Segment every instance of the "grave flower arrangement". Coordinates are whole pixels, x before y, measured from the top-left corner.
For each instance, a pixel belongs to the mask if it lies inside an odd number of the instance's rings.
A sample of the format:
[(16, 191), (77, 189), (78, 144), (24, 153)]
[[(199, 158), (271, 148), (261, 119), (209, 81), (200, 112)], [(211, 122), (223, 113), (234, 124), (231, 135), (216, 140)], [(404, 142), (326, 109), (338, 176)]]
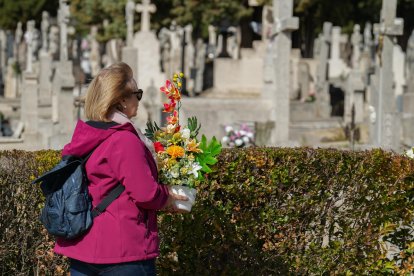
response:
[(145, 134), (153, 143), (157, 156), (160, 182), (172, 185), (176, 189), (178, 194), (183, 194), (185, 190), (189, 190), (193, 192), (195, 198), (195, 189), (206, 174), (212, 171), (210, 167), (217, 162), (216, 156), (221, 152), (221, 144), (214, 136), (209, 142), (204, 134), (199, 141), (198, 136), (201, 126), (198, 122), (196, 117), (190, 117), (185, 125), (180, 119), (181, 95), (184, 75), (182, 73), (173, 75), (173, 81), (167, 80), (164, 86), (159, 90), (166, 95), (168, 102), (164, 103), (164, 108), (163, 112), (169, 113), (166, 126), (159, 127), (156, 123), (148, 122)]
[(237, 147), (241, 148), (244, 147), (253, 146), (255, 145), (254, 138), (254, 132), (245, 124), (241, 124), (241, 126), (237, 129), (230, 125), (226, 126), (225, 129), (225, 135), (222, 139), (221, 142), (229, 147)]

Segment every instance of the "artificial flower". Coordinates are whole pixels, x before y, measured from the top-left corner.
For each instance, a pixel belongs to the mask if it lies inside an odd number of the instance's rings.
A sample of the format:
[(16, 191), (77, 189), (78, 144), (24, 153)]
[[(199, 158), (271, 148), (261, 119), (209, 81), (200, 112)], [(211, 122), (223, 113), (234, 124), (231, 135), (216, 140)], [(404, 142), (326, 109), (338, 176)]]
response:
[(163, 106), (164, 104), (164, 108), (163, 112), (173, 112), (175, 109), (176, 105), (175, 101), (172, 100), (170, 103), (164, 103)]
[(202, 151), (202, 150), (198, 148), (200, 144), (201, 143), (196, 143), (198, 142), (194, 139), (193, 139), (188, 142), (186, 147), (187, 151), (197, 153), (201, 153)]
[(202, 169), (202, 167), (196, 162), (194, 162), (191, 167), (191, 171), (188, 172), (188, 174), (193, 174), (195, 178), (196, 177), (198, 176), (198, 171)]
[(173, 125), (178, 123), (178, 111), (176, 110), (174, 110), (172, 115), (168, 117), (167, 117), (166, 121), (167, 119), (168, 124), (173, 124)]
[(165, 151), (165, 150), (161, 142), (157, 141), (158, 142), (154, 142), (154, 144), (155, 152), (157, 153)]
[(181, 134), (184, 139), (189, 139), (190, 137), (191, 132), (190, 129), (186, 128), (185, 127), (182, 131), (181, 129)]
[(170, 99), (176, 101), (180, 101), (181, 97), (181, 94), (179, 90), (174, 85), (170, 80), (167, 80), (165, 86), (161, 87), (160, 90)]
[(173, 159), (175, 159), (179, 157), (184, 157), (185, 153), (185, 150), (181, 146), (173, 145), (169, 147), (168, 147), (166, 151)]

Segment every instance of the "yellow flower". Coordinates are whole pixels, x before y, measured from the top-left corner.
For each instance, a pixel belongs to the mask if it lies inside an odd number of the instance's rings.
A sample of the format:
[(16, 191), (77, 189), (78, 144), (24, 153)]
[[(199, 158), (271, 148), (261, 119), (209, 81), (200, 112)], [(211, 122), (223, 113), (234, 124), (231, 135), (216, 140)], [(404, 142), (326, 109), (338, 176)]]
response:
[(195, 139), (193, 139), (189, 141), (187, 145), (187, 151), (198, 153), (200, 153), (203, 151), (197, 147), (201, 144), (199, 143), (197, 143)]
[(182, 78), (184, 77), (184, 74), (182, 72), (178, 75)]
[(185, 151), (182, 147), (174, 145), (169, 147), (168, 147), (166, 151), (171, 157), (175, 159), (175, 158), (180, 157), (184, 157), (185, 153)]

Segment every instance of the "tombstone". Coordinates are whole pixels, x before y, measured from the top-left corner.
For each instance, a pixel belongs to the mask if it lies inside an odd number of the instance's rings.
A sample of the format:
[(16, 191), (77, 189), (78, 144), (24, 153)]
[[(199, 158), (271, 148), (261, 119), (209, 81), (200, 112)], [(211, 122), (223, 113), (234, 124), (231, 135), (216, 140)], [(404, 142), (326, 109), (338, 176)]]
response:
[(367, 52), (372, 52), (373, 41), (372, 34), (372, 24), (369, 22), (368, 21), (365, 25), (364, 32), (364, 51)]
[(401, 96), (404, 92), (406, 86), (405, 71), (406, 67), (405, 62), (405, 55), (403, 51), (399, 45), (395, 43), (393, 50), (393, 66), (392, 66), (394, 77), (395, 96)]
[(43, 11), (42, 13), (41, 30), (42, 44), (41, 51), (42, 53), (46, 53), (48, 50), (48, 35), (50, 23), (49, 22), (49, 14), (47, 11)]
[(298, 18), (292, 17), (293, 9), (293, 0), (273, 0), (273, 15), (275, 19), (272, 48), (273, 61), (274, 65), (275, 81), (273, 97), (274, 106), (278, 108), (271, 113), (271, 120), (275, 122), (276, 128), (274, 128), (272, 132), (271, 145), (283, 145), (289, 142), (290, 106), (290, 66), (291, 36), (291, 32), (298, 29)]
[(346, 83), (345, 95), (344, 104), (344, 120), (345, 124), (350, 124), (352, 120), (352, 106), (356, 107), (355, 108), (355, 120), (354, 122), (358, 124), (363, 122), (364, 116), (364, 90), (365, 86), (363, 80), (363, 76), (359, 70), (352, 70), (348, 76)]
[(378, 75), (378, 103), (375, 109), (377, 119), (375, 124), (376, 132), (375, 143), (382, 148), (387, 149), (391, 149), (398, 150), (400, 143), (400, 139), (399, 118), (396, 112), (396, 99), (393, 87), (393, 82), (389, 80), (393, 73), (393, 65), (394, 37), (403, 34), (403, 21), (396, 18), (397, 0), (383, 0), (382, 5), (381, 17), (380, 34), (382, 38), (380, 42), (379, 48), (380, 61), (377, 65)]
[(22, 38), (23, 37), (22, 24), (23, 23), (19, 22), (18, 21), (15, 33), (15, 37), (14, 50), (13, 49), (14, 55), (17, 61), (19, 61), (19, 55), (18, 57), (19, 51), (19, 50)]
[(210, 59), (214, 59), (212, 58), (216, 57), (217, 47), (217, 38), (216, 27), (212, 25), (209, 25), (208, 28), (208, 34), (209, 32), (208, 41), (208, 47), (207, 45), (208, 56)]
[(167, 28), (163, 27), (160, 31), (158, 36), (159, 42), (160, 40), (161, 64), (162, 70), (164, 73), (172, 71), (171, 70), (171, 50), (170, 37), (169, 31)]
[[(165, 76), (161, 73), (160, 62), (160, 46), (155, 33), (150, 30), (150, 13), (155, 11), (156, 9), (155, 5), (150, 4), (150, 0), (144, 0), (142, 4), (138, 4), (136, 10), (141, 13), (141, 31), (135, 34), (133, 45), (137, 48), (138, 53), (137, 58), (137, 75), (136, 77), (138, 86), (145, 90), (150, 87), (152, 82), (157, 84), (165, 82)], [(159, 124), (161, 117), (159, 110), (157, 109), (152, 112), (155, 121)], [(161, 96), (159, 92), (153, 100), (157, 103), (158, 107), (161, 103)], [(148, 97), (143, 97), (143, 104), (150, 100)]]
[(269, 5), (265, 5), (263, 6), (262, 15), (262, 41), (268, 41), (272, 33), (272, 25), (275, 23), (273, 22), (272, 7)]
[(35, 21), (33, 20), (31, 20), (27, 22), (27, 29), (25, 35), (24, 34), (26, 44), (27, 46), (27, 60), (26, 69), (25, 71), (29, 73), (33, 72), (33, 43), (34, 29)]
[(101, 62), (100, 49), (98, 41), (97, 42), (96, 37), (98, 33), (98, 26), (91, 26), (91, 30), (89, 38), (90, 48), (90, 61), (92, 73), (93, 78), (94, 77), (98, 74), (101, 69)]
[(44, 52), (44, 48), (40, 53), (39, 58), (39, 101), (43, 104), (50, 104), (51, 102), (52, 91), (51, 90), (53, 68), (52, 57), (49, 52)]
[(141, 13), (141, 32), (149, 32), (150, 30), (150, 14), (156, 12), (156, 6), (152, 4), (150, 0), (142, 0), (142, 4), (137, 4), (136, 7), (136, 11), (140, 13)]
[(198, 94), (202, 92), (203, 88), (203, 77), (204, 73), (205, 65), (206, 52), (207, 48), (202, 39), (200, 37), (197, 41), (196, 45), (196, 49), (195, 70), (196, 70), (195, 77), (195, 85), (194, 90), (196, 94)]
[(240, 58), (240, 51), (241, 35), (241, 31), (240, 27), (238, 27), (230, 26), (228, 30), (231, 35), (228, 37), (227, 42), (227, 51), (231, 57), (231, 58), (236, 59), (236, 60)]
[(325, 118), (329, 118), (331, 113), (330, 99), (329, 90), (329, 84), (327, 80), (328, 62), (329, 53), (330, 49), (331, 37), (332, 27), (332, 23), (326, 21), (323, 26), (323, 33), (320, 39), (320, 43), (318, 61), (319, 63), (317, 68), (316, 81), (316, 90), (317, 94), (316, 97), (317, 103), (319, 107), (319, 112), (320, 117)]
[(310, 68), (308, 63), (303, 61), (300, 61), (298, 65), (298, 76), (299, 90), (299, 94), (301, 101), (304, 101), (307, 97), (308, 96), (310, 91), (312, 78), (310, 72)]
[(346, 42), (341, 36), (341, 28), (336, 26), (332, 28), (332, 37), (331, 52), (331, 56), (329, 60), (329, 79), (334, 79), (339, 78), (343, 75), (346, 70), (346, 66), (344, 62), (341, 58), (340, 44)]
[(126, 23), (127, 27), (126, 44), (127, 47), (132, 47), (133, 45), (133, 35), (134, 35), (133, 31), (134, 23), (135, 3), (133, 0), (128, 0), (126, 5), (125, 7)]
[(4, 79), (4, 75), (6, 71), (7, 61), (7, 55), (6, 57), (7, 51), (7, 38), (6, 34), (4, 30), (0, 30), (0, 68), (2, 76), (1, 75), (2, 79), (1, 81), (2, 83)]
[[(23, 123), (25, 128), (24, 133), (25, 138), (29, 135), (36, 135), (38, 132), (39, 124), (38, 120), (39, 116), (38, 105), (38, 88), (37, 75), (31, 71), (26, 71), (23, 76), (23, 86), (21, 98), (21, 120)], [(34, 27), (34, 20), (33, 24), (30, 28)]]
[(58, 59), (59, 49), (59, 28), (56, 26), (51, 26), (49, 30), (49, 51), (48, 51), (52, 58), (54, 60)]
[(362, 37), (360, 31), (360, 25), (356, 24), (355, 23), (353, 33), (351, 37), (352, 49), (352, 68), (357, 69), (361, 68), (360, 67), (361, 49), (362, 41)]
[(58, 20), (60, 32), (60, 45), (59, 49), (60, 55), (60, 61), (67, 61), (68, 59), (68, 51), (67, 30), (67, 24), (69, 23), (70, 15), (69, 5), (67, 4), (68, 0), (59, 0)]
[(190, 95), (193, 94), (194, 90), (194, 77), (192, 73), (191, 73), (195, 66), (194, 61), (195, 63), (195, 50), (192, 39), (192, 34), (193, 28), (191, 24), (188, 25), (184, 27), (185, 42), (184, 47), (185, 50), (184, 55), (185, 55), (184, 62), (184, 71), (186, 86), (186, 90)]
[(414, 30), (413, 30), (407, 44), (406, 62), (407, 74), (407, 92), (410, 93), (414, 93), (414, 77), (411, 76), (414, 76)]
[(119, 62), (121, 59), (121, 54), (118, 50), (122, 49), (122, 40), (118, 39), (111, 39), (106, 43), (105, 48), (105, 55), (103, 58), (104, 67), (108, 67), (113, 64)]
[(4, 97), (6, 98), (13, 99), (17, 98), (18, 94), (18, 89), (19, 85), (18, 78), (18, 74), (16, 71), (16, 62), (14, 58), (9, 58), (8, 61), (6, 73), (5, 78)]

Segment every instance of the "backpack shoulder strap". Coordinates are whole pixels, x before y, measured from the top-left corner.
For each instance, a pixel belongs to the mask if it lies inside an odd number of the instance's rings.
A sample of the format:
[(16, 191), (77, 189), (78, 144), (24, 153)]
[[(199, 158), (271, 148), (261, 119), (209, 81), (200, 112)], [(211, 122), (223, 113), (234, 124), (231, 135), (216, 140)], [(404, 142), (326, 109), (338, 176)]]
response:
[(118, 198), (125, 189), (125, 188), (121, 183), (117, 183), (119, 184), (114, 188), (112, 190), (94, 209), (93, 207), (92, 213), (92, 217), (94, 218), (98, 216), (105, 211), (108, 206), (117, 198)]

